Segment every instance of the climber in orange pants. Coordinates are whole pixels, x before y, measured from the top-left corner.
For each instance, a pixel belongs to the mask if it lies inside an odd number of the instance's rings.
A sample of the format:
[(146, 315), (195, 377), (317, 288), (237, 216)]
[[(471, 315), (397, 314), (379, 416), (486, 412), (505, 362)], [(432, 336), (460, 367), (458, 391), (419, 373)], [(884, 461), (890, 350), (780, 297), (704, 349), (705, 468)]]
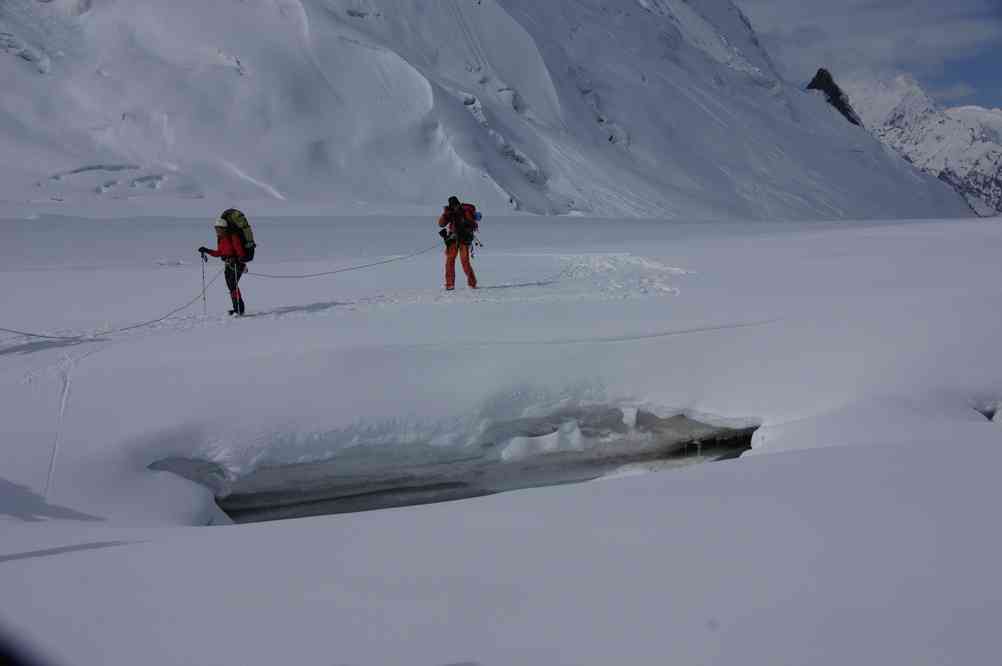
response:
[(446, 290), (453, 290), (455, 285), (455, 279), (456, 275), (455, 266), (455, 262), (458, 254), (464, 272), (467, 278), (468, 288), (477, 289), (477, 280), (470, 259), (470, 252), (471, 248), (470, 244), (453, 242), (446, 246), (446, 265), (445, 270)]
[(477, 222), (480, 217), (474, 205), (460, 202), (457, 197), (451, 196), (438, 221), (440, 233), (446, 243), (445, 260), (445, 290), (453, 290), (455, 286), (455, 262), (458, 255), (466, 277), (469, 288), (477, 289), (477, 280), (470, 259), (474, 236), (479, 227)]

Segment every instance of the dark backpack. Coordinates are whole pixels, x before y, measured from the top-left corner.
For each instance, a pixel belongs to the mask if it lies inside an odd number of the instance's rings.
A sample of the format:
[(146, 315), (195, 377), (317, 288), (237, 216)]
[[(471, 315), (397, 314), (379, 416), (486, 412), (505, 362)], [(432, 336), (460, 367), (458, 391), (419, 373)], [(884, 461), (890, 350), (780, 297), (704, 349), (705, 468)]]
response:
[(482, 218), (477, 211), (475, 205), (467, 203), (463, 203), (460, 215), (454, 217), (455, 231), (461, 243), (472, 243), (476, 232), (479, 228), (478, 221)]
[(255, 254), (256, 244), (252, 229), (246, 217), (240, 210), (231, 208), (223, 212), (221, 218), (226, 221), (230, 230), (238, 233), (241, 239), (246, 256), (244, 261), (249, 262), (253, 260)]

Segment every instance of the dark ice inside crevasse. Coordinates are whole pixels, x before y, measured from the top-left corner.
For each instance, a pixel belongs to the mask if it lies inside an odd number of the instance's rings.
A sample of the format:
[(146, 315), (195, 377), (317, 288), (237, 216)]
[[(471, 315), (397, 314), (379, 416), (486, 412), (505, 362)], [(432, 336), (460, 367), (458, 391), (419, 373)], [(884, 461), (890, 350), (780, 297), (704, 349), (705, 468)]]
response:
[[(349, 454), (314, 462), (262, 466), (243, 476), (231, 479), (217, 462), (170, 457), (151, 464), (150, 469), (172, 472), (211, 488), (221, 509), (236, 523), (245, 523), (398, 507), (471, 498), (515, 490), (581, 482), (605, 476), (629, 465), (644, 465), (657, 470), (738, 457), (750, 448), (756, 427), (727, 427), (708, 424), (682, 414), (663, 418), (642, 409), (631, 419), (618, 407), (590, 406), (559, 409), (546, 416), (516, 419), (490, 424), (462, 457), (454, 454), (431, 461), (381, 456), (353, 457)], [(546, 450), (545, 446), (510, 455), (513, 443), (540, 441), (569, 427), (580, 433), (583, 445), (573, 449)]]

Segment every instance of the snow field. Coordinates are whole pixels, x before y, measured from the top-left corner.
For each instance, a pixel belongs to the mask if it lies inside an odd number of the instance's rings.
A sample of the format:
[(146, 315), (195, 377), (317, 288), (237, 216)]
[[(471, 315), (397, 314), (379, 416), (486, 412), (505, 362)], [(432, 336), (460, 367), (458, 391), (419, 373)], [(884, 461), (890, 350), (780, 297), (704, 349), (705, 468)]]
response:
[[(482, 284), (530, 286), (443, 295), (439, 251), (364, 271), (304, 281), (245, 279), (251, 318), (228, 319), (223, 287), (212, 285), (207, 317), (195, 308), (157, 326), (73, 344), (4, 337), (0, 343), (5, 445), (0, 485), (0, 583), (4, 626), (57, 660), (90, 663), (269, 663), (290, 651), (345, 663), (663, 663), (666, 658), (689, 663), (976, 662), (991, 651), (1000, 595), (992, 563), (1000, 547), (990, 525), (1001, 432), (987, 417), (1002, 395), (996, 349), (1001, 325), (995, 313), (1002, 228), (986, 222), (752, 225), (492, 216), (476, 264)], [(205, 458), (240, 476), (264, 464), (344, 459), (386, 469), (450, 457), (490, 426), (578, 405), (709, 416), (737, 425), (759, 423), (754, 454), (735, 461), (636, 477), (653, 466), (629, 467), (607, 482), (527, 491), (441, 505), (239, 527), (194, 527), (225, 522), (207, 489), (146, 466), (169, 456)], [(199, 220), (4, 219), (4, 323), (75, 335), (148, 318), (198, 294), (201, 272), (193, 251), (211, 232), (207, 215)], [(251, 270), (302, 274), (404, 254), (435, 242), (430, 216), (267, 220), (256, 226), (263, 247)], [(556, 437), (513, 439), (499, 449), (521, 456), (588, 445), (568, 427)]]
[[(965, 456), (949, 456), (920, 444), (835, 449), (760, 457), (580, 486), (541, 489), (449, 504), (239, 527), (186, 530), (67, 525), (56, 542), (49, 531), (17, 529), (18, 559), (0, 562), (0, 583), (16, 605), (4, 610), (5, 620), (54, 659), (91, 663), (274, 663), (293, 649), (320, 662), (413, 664), (566, 662), (658, 664), (668, 660), (733, 664), (883, 662), (920, 664), (979, 663), (991, 652), (1001, 590), (994, 572), (999, 544), (992, 525), (1000, 447), (985, 441), (964, 443)], [(96, 546), (47, 556), (30, 552), (68, 544)]]
[[(970, 418), (981, 418), (969, 406), (999, 394), (993, 368), (979, 354), (998, 330), (985, 304), (993, 278), (994, 227), (953, 223), (859, 227), (835, 231), (811, 225), (732, 238), (726, 225), (685, 228), (655, 224), (577, 220), (579, 240), (565, 240), (560, 223), (513, 217), (484, 233), (487, 246), (476, 260), (484, 290), (442, 293), (440, 251), (364, 271), (303, 281), (254, 279), (254, 271), (305, 273), (377, 259), (386, 245), (380, 226), (399, 224), (393, 249), (402, 254), (426, 239), (410, 221), (344, 221), (342, 229), (289, 220), (282, 232), (262, 224), (262, 254), (243, 284), (252, 315), (238, 322), (221, 314), (229, 302), (220, 283), (208, 289), (209, 316), (201, 315), (201, 303), (153, 327), (92, 340), (48, 341), (8, 337), (0, 345), (10, 386), (11, 400), (25, 416), (26, 445), (12, 454), (35, 460), (7, 480), (58, 489), (65, 456), (127, 450), (143, 452), (122, 473), (146, 478), (145, 465), (168, 455), (209, 458), (240, 474), (259, 464), (324, 459), (350, 447), (391, 452), (402, 441), (414, 449), (462, 446), (487, 424), (569, 404), (647, 405), (666, 413), (682, 411), (765, 425), (758, 442), (779, 448), (784, 423), (876, 402), (907, 413), (896, 401), (947, 400)], [(164, 239), (157, 262), (136, 262), (136, 252), (110, 253), (108, 267), (25, 265), (12, 274), (7, 316), (45, 332), (75, 336), (148, 318), (199, 294), (199, 263), (173, 265), (192, 250), (170, 250), (204, 241), (193, 221), (157, 226)], [(307, 240), (307, 256), (333, 250), (331, 259), (267, 260), (291, 240)], [(932, 248), (951, 271), (930, 271), (926, 259)], [(345, 238), (362, 250), (355, 259), (342, 256)], [(30, 222), (45, 239), (47, 224), (66, 225), (66, 220)], [(545, 449), (553, 443), (532, 442), (512, 448)], [(113, 436), (103, 433), (107, 417), (117, 421)], [(911, 415), (891, 431), (909, 432)], [(68, 299), (68, 307), (39, 307)], [(107, 223), (78, 221), (94, 230)], [(123, 226), (103, 227), (116, 235)], [(570, 431), (564, 444), (576, 446)]]

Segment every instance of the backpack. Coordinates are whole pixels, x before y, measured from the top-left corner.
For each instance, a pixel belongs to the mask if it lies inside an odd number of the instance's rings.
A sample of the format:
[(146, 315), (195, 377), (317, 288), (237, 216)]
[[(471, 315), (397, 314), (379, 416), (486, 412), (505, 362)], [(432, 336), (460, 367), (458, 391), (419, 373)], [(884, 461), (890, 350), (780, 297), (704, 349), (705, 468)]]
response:
[(482, 218), (481, 214), (477, 211), (475, 205), (467, 203), (462, 203), (462, 216), (458, 221), (456, 232), (461, 242), (465, 243), (469, 243), (473, 242), (474, 235), (479, 229), (478, 221)]
[(229, 229), (238, 233), (241, 237), (246, 257), (244, 261), (249, 262), (253, 260), (255, 253), (256, 244), (252, 229), (245, 215), (239, 210), (231, 208), (222, 213), (221, 218), (227, 222)]
[(472, 221), (472, 224), (475, 229), (479, 229), (478, 223), (483, 217), (474, 204), (464, 203), (462, 207), (467, 218)]

